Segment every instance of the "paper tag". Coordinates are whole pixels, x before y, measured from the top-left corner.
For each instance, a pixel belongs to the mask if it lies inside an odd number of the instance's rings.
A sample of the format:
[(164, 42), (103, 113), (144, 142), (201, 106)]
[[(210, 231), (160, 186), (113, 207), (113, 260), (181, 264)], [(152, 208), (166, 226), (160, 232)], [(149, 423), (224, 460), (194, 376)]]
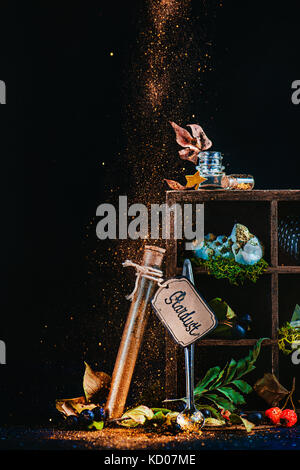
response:
[(213, 312), (202, 298), (188, 279), (184, 277), (178, 277), (167, 280), (160, 286), (151, 302), (153, 309), (178, 344), (185, 347), (193, 343), (213, 330), (217, 325), (217, 320)]

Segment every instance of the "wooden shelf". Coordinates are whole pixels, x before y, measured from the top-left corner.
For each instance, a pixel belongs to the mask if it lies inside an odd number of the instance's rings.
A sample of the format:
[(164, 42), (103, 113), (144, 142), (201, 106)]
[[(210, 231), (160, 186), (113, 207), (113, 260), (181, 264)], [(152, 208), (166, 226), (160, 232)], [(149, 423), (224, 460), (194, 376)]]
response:
[(235, 191), (221, 190), (191, 190), (177, 191), (171, 190), (166, 192), (167, 201), (188, 202), (222, 201), (277, 201), (299, 201), (300, 197), (300, 190), (260, 190), (242, 191), (233, 190)]
[[(271, 267), (271, 266), (266, 269), (266, 270), (263, 274), (263, 275), (275, 273), (282, 274), (300, 274), (300, 266), (277, 266)], [(208, 273), (205, 267), (196, 267), (198, 266), (194, 267), (193, 268), (194, 273), (199, 274), (208, 274)], [(176, 267), (176, 272), (178, 275), (182, 273), (182, 267)]]
[[(263, 366), (265, 371), (269, 371), (279, 377), (279, 353), (277, 341), (277, 333), (279, 326), (279, 309), (278, 304), (280, 280), (289, 279), (288, 275), (292, 275), (293, 285), (297, 284), (297, 278), (293, 275), (300, 275), (300, 266), (290, 266), (286, 260), (280, 257), (278, 245), (278, 221), (280, 216), (292, 213), (296, 207), (296, 213), (300, 215), (300, 190), (263, 190), (241, 191), (207, 190), (190, 191), (166, 191), (166, 203), (170, 207), (176, 204), (190, 203), (195, 204), (204, 203), (205, 217), (209, 222), (209, 227), (204, 227), (205, 233), (212, 231), (216, 233), (228, 233), (235, 222), (241, 222), (248, 226), (251, 231), (260, 238), (265, 246), (265, 258), (270, 266), (263, 275), (261, 282), (255, 283), (251, 289), (247, 286), (235, 287), (236, 291), (229, 290), (234, 304), (234, 296), (240, 296), (242, 288), (245, 295), (255, 296), (257, 291), (258, 299), (268, 298), (268, 307), (260, 324), (262, 330), (269, 324), (269, 330), (259, 336), (271, 338), (263, 341), (263, 346), (267, 346), (271, 349), (270, 353)], [(168, 397), (176, 397), (178, 390), (178, 380), (179, 348), (166, 333), (166, 393)], [(174, 235), (174, 216), (171, 212), (170, 238), (166, 242), (166, 276), (171, 277), (182, 273), (182, 269), (178, 264), (178, 242)], [(199, 348), (222, 347), (245, 347), (254, 345), (257, 340), (253, 339), (230, 340), (205, 338), (196, 343)], [(208, 274), (204, 267), (194, 267), (194, 274)], [(201, 355), (203, 364), (203, 356), (207, 361), (214, 349), (209, 349), (210, 353)], [(215, 283), (220, 282), (211, 276)], [(262, 308), (267, 304), (263, 303)], [(191, 252), (187, 252), (188, 257)]]
[[(201, 339), (197, 342), (197, 346), (201, 347), (212, 346), (231, 346), (229, 347), (251, 346), (255, 344), (258, 340), (259, 339), (245, 339), (237, 340), (215, 339)], [(263, 341), (262, 346), (271, 346), (277, 344), (277, 340), (267, 339)]]

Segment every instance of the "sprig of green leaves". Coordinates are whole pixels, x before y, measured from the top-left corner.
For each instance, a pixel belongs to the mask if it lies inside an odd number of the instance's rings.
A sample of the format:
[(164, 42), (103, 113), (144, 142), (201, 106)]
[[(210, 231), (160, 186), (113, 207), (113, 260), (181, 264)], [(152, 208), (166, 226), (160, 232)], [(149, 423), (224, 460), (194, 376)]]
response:
[(216, 366), (208, 370), (203, 379), (198, 382), (194, 390), (194, 396), (197, 405), (203, 403), (203, 399), (210, 401), (220, 409), (228, 410), (231, 412), (235, 410), (237, 406), (245, 403), (245, 399), (243, 395), (252, 392), (252, 387), (246, 381), (241, 379), (244, 376), (255, 369), (255, 363), (260, 352), (262, 341), (267, 338), (262, 338), (257, 341), (252, 350), (250, 350), (247, 356), (237, 361), (233, 359), (221, 370), (221, 367)]

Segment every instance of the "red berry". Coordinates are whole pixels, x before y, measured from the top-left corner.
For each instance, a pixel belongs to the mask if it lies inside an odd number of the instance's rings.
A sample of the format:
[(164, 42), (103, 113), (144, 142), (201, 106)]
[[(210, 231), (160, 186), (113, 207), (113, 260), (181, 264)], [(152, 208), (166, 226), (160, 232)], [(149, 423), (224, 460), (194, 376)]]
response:
[(286, 409), (281, 412), (280, 420), (283, 421), (283, 425), (287, 427), (290, 427), (297, 423), (297, 415), (294, 410)]
[(282, 413), (281, 409), (277, 407), (273, 407), (265, 411), (265, 415), (274, 423), (272, 424), (279, 424), (280, 422), (281, 413)]

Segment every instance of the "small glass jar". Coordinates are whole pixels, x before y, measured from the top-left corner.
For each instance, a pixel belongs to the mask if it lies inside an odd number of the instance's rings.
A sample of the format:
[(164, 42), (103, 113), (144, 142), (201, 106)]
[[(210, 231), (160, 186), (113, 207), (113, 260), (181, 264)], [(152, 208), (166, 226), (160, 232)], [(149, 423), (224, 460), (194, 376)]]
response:
[(298, 349), (300, 348), (300, 321), (298, 320), (294, 321), (291, 321), (290, 323), (291, 327), (295, 328), (297, 332), (298, 333), (297, 338), (299, 338), (292, 342), (292, 349)]
[(198, 166), (196, 167), (201, 177), (206, 178), (201, 184), (200, 182), (199, 188), (212, 189), (224, 189), (222, 186), (222, 178), (224, 175), (222, 163), (223, 158), (221, 152), (211, 151), (204, 151), (199, 153), (198, 159)]
[(224, 175), (222, 179), (222, 189), (239, 190), (252, 190), (254, 186), (254, 180), (253, 176), (249, 175), (241, 174), (234, 174), (230, 175)]

